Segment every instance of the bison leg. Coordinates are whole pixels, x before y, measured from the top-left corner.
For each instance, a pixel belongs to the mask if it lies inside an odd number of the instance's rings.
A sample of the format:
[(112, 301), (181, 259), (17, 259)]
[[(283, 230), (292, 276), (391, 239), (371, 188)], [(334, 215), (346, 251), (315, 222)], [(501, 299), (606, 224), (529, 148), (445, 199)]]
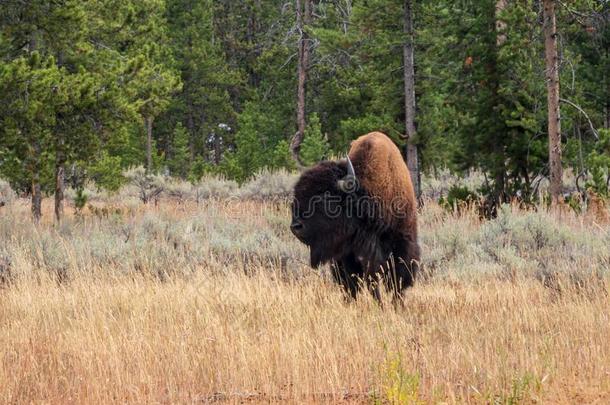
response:
[(360, 280), (363, 274), (362, 266), (360, 264), (356, 259), (352, 253), (340, 261), (336, 262), (332, 265), (332, 274), (335, 281), (343, 286), (346, 292), (351, 295), (352, 298), (356, 298), (358, 292), (360, 287)]
[(380, 282), (377, 277), (373, 278), (369, 278), (367, 282), (367, 284), (369, 291), (373, 297), (377, 302), (381, 304)]
[(386, 272), (388, 286), (393, 292), (395, 300), (402, 298), (402, 293), (406, 288), (410, 287), (414, 284), (414, 280), (419, 268), (420, 254), (420, 250), (418, 244), (407, 240), (396, 245), (393, 250), (393, 260)]
[(365, 269), (364, 281), (369, 292), (375, 300), (381, 304), (381, 297), (380, 286), (382, 282), (382, 274), (383, 270), (382, 266), (374, 263), (369, 262), (363, 265)]

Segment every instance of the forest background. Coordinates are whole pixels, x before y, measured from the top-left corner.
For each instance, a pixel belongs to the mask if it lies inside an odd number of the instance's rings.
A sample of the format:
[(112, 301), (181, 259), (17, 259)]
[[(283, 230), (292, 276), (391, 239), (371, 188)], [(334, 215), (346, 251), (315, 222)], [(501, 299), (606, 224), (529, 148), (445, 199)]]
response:
[[(41, 197), (53, 194), (60, 206), (66, 184), (78, 190), (91, 180), (100, 189), (116, 191), (125, 183), (124, 170), (142, 165), (150, 172), (196, 181), (208, 173), (243, 182), (262, 169), (298, 168), (328, 157), (344, 155), (354, 137), (375, 130), (384, 131), (402, 147), (417, 184), (421, 174), (447, 168), (458, 174), (477, 168), (486, 176), (482, 189), (470, 191), (502, 202), (516, 196), (528, 200), (535, 198), (540, 181), (553, 176), (549, 163), (549, 140), (557, 133), (559, 167), (569, 167), (598, 194), (608, 195), (610, 151), (610, 2), (602, 0), (545, 1), (523, 0), (416, 1), (390, 0), (217, 0), (79, 0), (35, 1), (5, 0), (0, 3), (0, 177), (8, 180), (15, 191), (32, 198), (34, 218), (39, 218)], [(561, 118), (551, 121), (554, 110)], [(549, 122), (559, 124), (550, 131)]]

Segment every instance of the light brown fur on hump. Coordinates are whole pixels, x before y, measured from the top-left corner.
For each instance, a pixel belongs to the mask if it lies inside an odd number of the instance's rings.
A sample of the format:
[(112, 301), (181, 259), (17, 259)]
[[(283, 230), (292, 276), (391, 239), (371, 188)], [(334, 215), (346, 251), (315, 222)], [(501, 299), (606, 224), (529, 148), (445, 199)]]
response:
[[(413, 187), (408, 169), (398, 148), (389, 137), (380, 132), (372, 132), (358, 138), (352, 142), (349, 157), (353, 164), (358, 180), (370, 195), (382, 201), (382, 210), (385, 218), (393, 218), (391, 225), (401, 228), (408, 228), (415, 227), (411, 232), (416, 233), (415, 216), (416, 202)], [(400, 219), (391, 214), (391, 203), (397, 201), (406, 206), (407, 216)]]

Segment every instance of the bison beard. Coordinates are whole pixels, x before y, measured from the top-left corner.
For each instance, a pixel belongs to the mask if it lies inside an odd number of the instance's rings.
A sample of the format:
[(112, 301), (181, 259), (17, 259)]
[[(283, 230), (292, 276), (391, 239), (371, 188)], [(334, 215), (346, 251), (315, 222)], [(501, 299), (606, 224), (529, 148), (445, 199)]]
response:
[(416, 202), (408, 170), (398, 149), (388, 137), (377, 132), (362, 136), (352, 143), (348, 160), (336, 162), (325, 161), (304, 172), (295, 186), (291, 229), (295, 236), (310, 248), (310, 264), (315, 268), (324, 263), (331, 263), (333, 277), (352, 297), (356, 296), (363, 282), (375, 296), (379, 299), (379, 282), (383, 281), (396, 297), (400, 297), (404, 289), (412, 285), (419, 266), (420, 252), (417, 240)]

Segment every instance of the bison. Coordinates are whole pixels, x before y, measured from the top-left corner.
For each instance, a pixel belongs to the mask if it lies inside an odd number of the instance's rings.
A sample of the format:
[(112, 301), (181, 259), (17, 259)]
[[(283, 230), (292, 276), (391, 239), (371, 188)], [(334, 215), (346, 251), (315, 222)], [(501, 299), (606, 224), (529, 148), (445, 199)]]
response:
[(310, 248), (310, 263), (313, 268), (325, 263), (330, 263), (333, 277), (352, 297), (356, 297), (363, 282), (378, 300), (380, 280), (393, 292), (395, 298), (400, 298), (405, 288), (412, 286), (419, 266), (420, 252), (417, 235), (417, 209), (416, 200), (409, 172), (396, 145), (384, 133), (374, 132), (360, 137), (353, 142), (346, 161), (324, 161), (305, 171), (300, 177), (294, 188), (291, 229), (294, 235)]

